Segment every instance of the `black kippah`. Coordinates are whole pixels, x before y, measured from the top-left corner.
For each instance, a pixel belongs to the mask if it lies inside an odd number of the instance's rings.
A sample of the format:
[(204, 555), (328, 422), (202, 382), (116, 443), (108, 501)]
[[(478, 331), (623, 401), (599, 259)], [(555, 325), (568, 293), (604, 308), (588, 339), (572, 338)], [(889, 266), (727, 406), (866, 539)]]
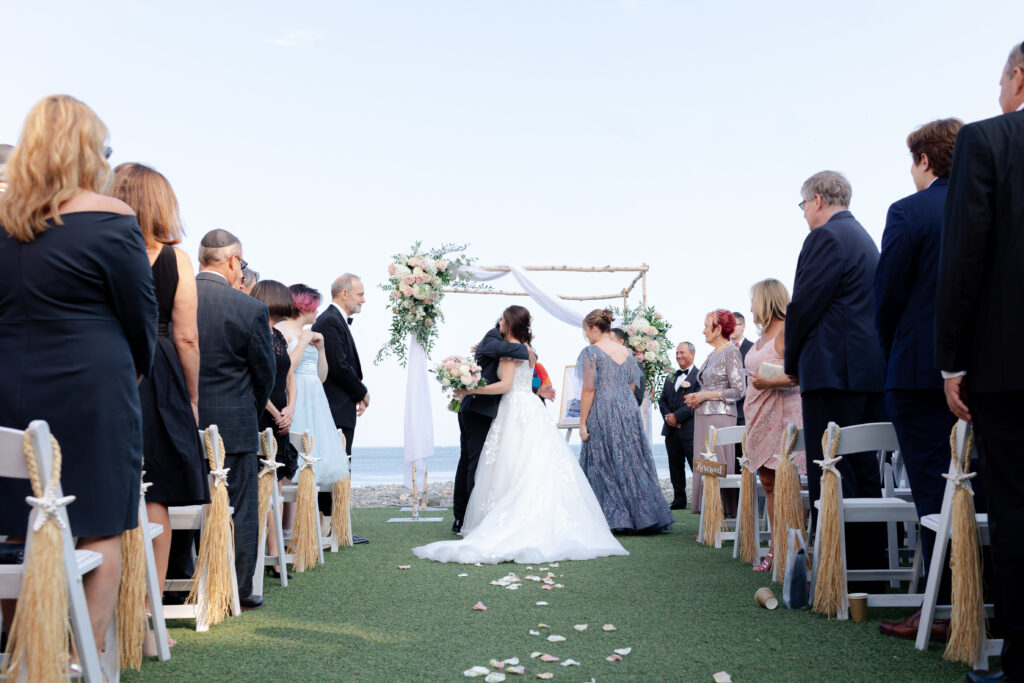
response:
[(200, 246), (207, 248), (219, 248), (231, 246), (240, 243), (239, 239), (227, 230), (219, 229), (214, 229), (205, 234), (201, 241)]

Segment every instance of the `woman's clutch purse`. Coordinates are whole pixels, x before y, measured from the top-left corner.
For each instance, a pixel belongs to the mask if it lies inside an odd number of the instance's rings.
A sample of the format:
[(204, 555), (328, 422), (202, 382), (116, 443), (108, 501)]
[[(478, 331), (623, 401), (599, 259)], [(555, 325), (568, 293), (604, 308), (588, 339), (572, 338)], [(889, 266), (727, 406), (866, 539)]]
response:
[(783, 366), (766, 362), (763, 362), (760, 367), (759, 374), (766, 379), (773, 379), (781, 376), (784, 374), (784, 370)]

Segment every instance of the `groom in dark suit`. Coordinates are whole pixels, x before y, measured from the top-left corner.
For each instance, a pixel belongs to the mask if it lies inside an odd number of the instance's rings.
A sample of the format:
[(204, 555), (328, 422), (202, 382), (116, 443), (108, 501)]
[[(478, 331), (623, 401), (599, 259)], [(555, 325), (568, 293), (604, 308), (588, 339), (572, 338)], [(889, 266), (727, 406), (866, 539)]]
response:
[(963, 126), (956, 140), (944, 215), (939, 262), (936, 310), (936, 362), (943, 375), (946, 400), (955, 416), (973, 422), (986, 494), (995, 571), (995, 608), (1004, 632), (1001, 679), (970, 672), (968, 680), (1024, 680), (1024, 589), (1017, 575), (1024, 563), (1024, 549), (1018, 537), (1024, 521), (1024, 474), (1020, 452), (1024, 441), (1024, 371), (1008, 344), (1024, 336), (1019, 310), (1024, 297), (1024, 95), (1024, 44), (1014, 46), (1001, 74), (999, 102), (1004, 115)]
[[(451, 530), (457, 534), (461, 529), (469, 498), (474, 486), (478, 461), (492, 421), (496, 416), (501, 395), (468, 395), (462, 401), (459, 415), (460, 437), (460, 457), (457, 467), (453, 496), (454, 522)], [(497, 382), (500, 358), (512, 358), (518, 360), (531, 360), (531, 353), (525, 345), (505, 341), (495, 324), (476, 346), (475, 357), (483, 378), (489, 383)]]
[[(340, 428), (345, 438), (346, 452), (351, 462), (352, 448), (357, 417), (361, 416), (369, 405), (370, 398), (366, 387), (362, 381), (363, 377), (359, 356), (351, 332), (352, 316), (360, 312), (365, 299), (364, 285), (357, 276), (347, 273), (336, 278), (331, 288), (332, 303), (318, 317), (311, 329), (323, 335), (328, 367), (328, 373), (324, 388), (336, 427)], [(330, 492), (320, 494), (320, 508), (327, 511), (331, 509)], [(353, 534), (353, 544), (363, 544), (369, 541)]]
[(680, 369), (671, 376), (666, 378), (659, 401), (659, 408), (665, 422), (661, 433), (665, 438), (670, 473), (674, 494), (670, 509), (686, 509), (686, 488), (685, 463), (689, 463), (692, 471), (693, 445), (693, 409), (686, 406), (684, 399), (685, 395), (699, 390), (696, 369), (693, 365), (695, 346), (689, 342), (682, 342), (676, 348), (676, 359)]
[(266, 404), (273, 388), (275, 367), (267, 306), (237, 289), (246, 263), (242, 257), (242, 246), (237, 237), (225, 230), (212, 230), (203, 237), (199, 251), (200, 272), (196, 276), (198, 301), (197, 322), (200, 349), (199, 392), (199, 427), (204, 428), (216, 423), (225, 447), (224, 467), (228, 469), (228, 495), (233, 511), (236, 574), (242, 609), (257, 609), (263, 605), (262, 597), (252, 595), (252, 581), (256, 563), (258, 536), (257, 444), (258, 434), (258, 415)]

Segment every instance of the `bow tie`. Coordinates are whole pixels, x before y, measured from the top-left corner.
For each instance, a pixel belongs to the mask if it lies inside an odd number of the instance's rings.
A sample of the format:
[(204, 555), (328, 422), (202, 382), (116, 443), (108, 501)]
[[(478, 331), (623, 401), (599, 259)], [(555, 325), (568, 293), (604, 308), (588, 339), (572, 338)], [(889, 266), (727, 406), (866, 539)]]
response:
[(351, 317), (347, 317), (346, 320), (348, 325), (351, 325), (353, 322), (353, 318)]

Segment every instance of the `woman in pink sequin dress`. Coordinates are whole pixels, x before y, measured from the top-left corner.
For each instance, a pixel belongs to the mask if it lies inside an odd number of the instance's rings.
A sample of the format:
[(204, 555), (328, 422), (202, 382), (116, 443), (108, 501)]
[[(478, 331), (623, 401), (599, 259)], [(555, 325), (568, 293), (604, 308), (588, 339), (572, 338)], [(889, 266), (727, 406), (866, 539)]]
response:
[[(751, 292), (754, 321), (762, 333), (756, 344), (748, 350), (744, 365), (750, 376), (745, 395), (746, 439), (744, 453), (758, 474), (767, 497), (766, 506), (773, 532), (769, 553), (755, 571), (771, 571), (774, 554), (774, 483), (783, 434), (788, 423), (802, 427), (800, 390), (795, 378), (783, 374), (785, 313), (790, 297), (784, 285), (776, 279), (767, 279), (754, 284)], [(802, 452), (793, 459), (801, 474), (806, 473), (805, 457)]]

